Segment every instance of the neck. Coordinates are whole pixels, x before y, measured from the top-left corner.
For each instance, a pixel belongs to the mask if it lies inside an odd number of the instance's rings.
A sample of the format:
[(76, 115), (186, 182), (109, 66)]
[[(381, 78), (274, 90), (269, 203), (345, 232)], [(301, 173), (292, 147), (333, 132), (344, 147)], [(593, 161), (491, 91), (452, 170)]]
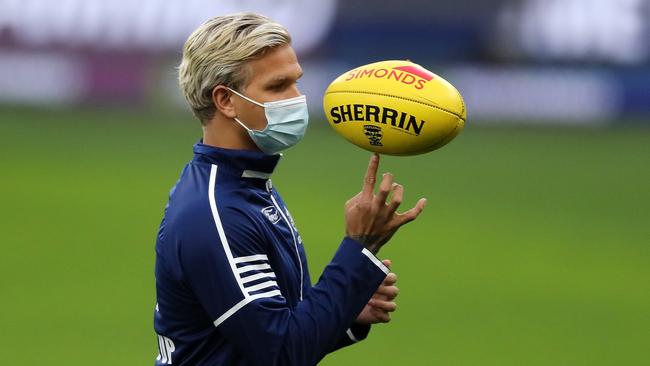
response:
[(203, 125), (203, 143), (207, 145), (228, 149), (260, 151), (259, 149), (251, 139), (246, 130), (239, 125), (236, 121), (219, 116), (212, 119), (207, 124)]

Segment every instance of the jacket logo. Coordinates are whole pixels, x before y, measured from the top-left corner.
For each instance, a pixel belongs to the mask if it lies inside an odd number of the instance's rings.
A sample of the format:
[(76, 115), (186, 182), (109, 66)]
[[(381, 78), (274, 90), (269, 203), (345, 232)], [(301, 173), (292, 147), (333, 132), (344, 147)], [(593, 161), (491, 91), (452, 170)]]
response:
[(263, 208), (261, 211), (273, 225), (280, 221), (280, 216), (278, 212), (274, 206), (270, 206)]
[(298, 230), (293, 218), (286, 207), (285, 208), (285, 212), (287, 216), (289, 221), (295, 232), (299, 231)]

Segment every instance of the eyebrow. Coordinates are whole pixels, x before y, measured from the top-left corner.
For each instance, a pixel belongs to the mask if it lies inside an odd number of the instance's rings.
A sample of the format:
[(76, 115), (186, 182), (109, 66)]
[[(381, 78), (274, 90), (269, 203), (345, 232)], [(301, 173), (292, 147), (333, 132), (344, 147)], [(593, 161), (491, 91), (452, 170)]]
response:
[[(289, 80), (293, 80), (293, 78), (286, 76), (282, 75), (284, 76), (277, 76), (272, 78), (267, 82), (270, 83), (285, 82)], [(301, 72), (300, 73), (297, 78), (294, 79), (296, 80), (300, 79), (303, 75), (305, 73)]]

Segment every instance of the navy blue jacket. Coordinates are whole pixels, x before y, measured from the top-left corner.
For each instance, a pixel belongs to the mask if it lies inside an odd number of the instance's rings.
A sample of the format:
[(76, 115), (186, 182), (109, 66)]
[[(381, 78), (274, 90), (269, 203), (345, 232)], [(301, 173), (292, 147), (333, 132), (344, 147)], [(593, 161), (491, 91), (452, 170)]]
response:
[(366, 337), (370, 326), (352, 325), (355, 319), (389, 271), (374, 255), (350, 238), (344, 238), (332, 260), (326, 267), (317, 284), (311, 285), (303, 244), (294, 222), (281, 197), (273, 187), (270, 177), (281, 155), (268, 156), (260, 152), (222, 149), (198, 143), (194, 147), (194, 158), (185, 167), (169, 198), (156, 242), (156, 283), (157, 301), (154, 321), (159, 351), (155, 365), (315, 365), (329, 352)]

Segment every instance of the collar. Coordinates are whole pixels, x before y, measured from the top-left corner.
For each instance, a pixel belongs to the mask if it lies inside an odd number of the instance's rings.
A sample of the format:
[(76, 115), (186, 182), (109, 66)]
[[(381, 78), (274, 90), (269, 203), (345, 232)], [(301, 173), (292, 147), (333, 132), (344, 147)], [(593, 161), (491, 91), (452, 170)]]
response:
[(269, 179), (283, 154), (269, 155), (259, 151), (228, 149), (207, 145), (200, 141), (194, 145), (193, 150), (195, 154), (195, 160), (201, 160), (209, 163), (218, 165), (220, 169), (223, 169), (243, 178), (248, 178)]

